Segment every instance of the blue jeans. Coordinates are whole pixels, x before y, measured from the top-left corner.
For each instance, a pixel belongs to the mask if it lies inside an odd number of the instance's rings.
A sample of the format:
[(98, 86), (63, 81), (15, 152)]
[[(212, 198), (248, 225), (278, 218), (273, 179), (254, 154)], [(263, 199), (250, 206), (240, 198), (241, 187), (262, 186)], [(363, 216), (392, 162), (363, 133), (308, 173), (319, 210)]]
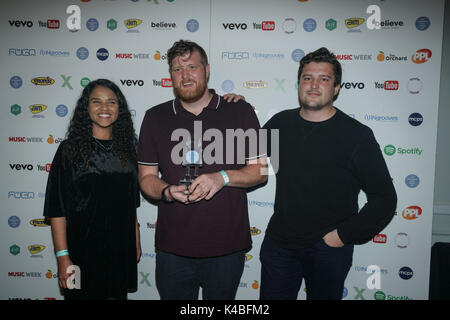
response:
[(245, 251), (241, 251), (223, 256), (208, 258), (193, 258), (180, 256), (160, 251), (156, 251), (156, 265), (155, 278), (158, 291), (162, 300), (198, 300), (199, 288), (202, 287), (202, 296), (203, 300), (234, 300), (244, 268), (245, 258)]
[(303, 249), (288, 249), (280, 247), (272, 240), (266, 236), (261, 247), (260, 258), (262, 266), (261, 275), (260, 300), (296, 300), (302, 283), (302, 279), (305, 278), (306, 291), (308, 300), (341, 300), (343, 295), (344, 283), (352, 263), (353, 249), (353, 245), (348, 245), (338, 248), (334, 248), (327, 245), (322, 239), (311, 247)]

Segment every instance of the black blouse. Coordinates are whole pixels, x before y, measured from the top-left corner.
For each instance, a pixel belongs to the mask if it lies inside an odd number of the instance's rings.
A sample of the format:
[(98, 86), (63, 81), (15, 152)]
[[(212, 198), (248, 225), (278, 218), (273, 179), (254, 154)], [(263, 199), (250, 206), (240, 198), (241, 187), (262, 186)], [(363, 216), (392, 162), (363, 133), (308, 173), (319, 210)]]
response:
[(126, 167), (122, 167), (119, 158), (112, 153), (112, 140), (102, 140), (92, 139), (92, 152), (88, 167), (76, 167), (64, 156), (62, 147), (65, 142), (61, 143), (54, 157), (48, 179), (44, 209), (44, 217), (66, 217), (68, 250), (73, 264), (79, 266), (81, 271), (81, 289), (65, 290), (66, 299), (74, 298), (89, 299), (102, 299), (121, 296), (137, 290), (136, 222), (136, 209), (140, 204), (139, 188), (137, 174), (137, 162), (129, 160)]

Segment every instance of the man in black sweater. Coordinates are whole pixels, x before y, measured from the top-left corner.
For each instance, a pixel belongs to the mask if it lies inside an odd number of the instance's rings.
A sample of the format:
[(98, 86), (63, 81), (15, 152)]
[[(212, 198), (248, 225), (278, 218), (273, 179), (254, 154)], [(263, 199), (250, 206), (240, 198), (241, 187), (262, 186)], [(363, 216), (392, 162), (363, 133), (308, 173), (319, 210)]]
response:
[[(274, 213), (270, 220), (260, 254), (262, 264), (260, 298), (264, 300), (296, 299), (303, 279), (306, 284), (307, 299), (331, 299), (338, 300), (342, 298), (344, 283), (352, 263), (353, 245), (367, 242), (387, 226), (395, 213), (397, 197), (390, 175), (378, 144), (371, 129), (332, 106), (339, 93), (342, 73), (340, 64), (326, 48), (321, 48), (303, 57), (298, 72), (298, 91), (300, 107), (278, 113), (265, 124), (264, 129), (279, 129), (278, 149), (271, 150), (270, 138), (267, 150), (273, 164), (276, 160), (276, 189)], [(358, 213), (358, 195), (362, 189), (367, 197), (367, 201)]]

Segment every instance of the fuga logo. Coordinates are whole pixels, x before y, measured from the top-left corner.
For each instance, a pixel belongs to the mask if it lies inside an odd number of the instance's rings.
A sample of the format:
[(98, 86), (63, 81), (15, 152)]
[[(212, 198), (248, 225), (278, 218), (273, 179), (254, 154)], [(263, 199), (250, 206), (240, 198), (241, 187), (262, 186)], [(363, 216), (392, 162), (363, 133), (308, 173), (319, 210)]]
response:
[(391, 156), (395, 154), (396, 153), (400, 155), (418, 155), (420, 156), (422, 154), (423, 150), (418, 147), (405, 148), (401, 147), (397, 147), (397, 148), (393, 145), (386, 145), (384, 148), (384, 153), (389, 156)]

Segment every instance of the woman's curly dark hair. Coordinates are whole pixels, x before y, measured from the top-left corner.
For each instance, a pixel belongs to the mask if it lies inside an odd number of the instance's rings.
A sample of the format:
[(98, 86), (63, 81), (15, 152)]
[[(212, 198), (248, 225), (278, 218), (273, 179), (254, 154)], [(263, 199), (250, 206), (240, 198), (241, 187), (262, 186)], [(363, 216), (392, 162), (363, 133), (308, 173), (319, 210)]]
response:
[(91, 82), (86, 86), (77, 102), (72, 118), (70, 122), (65, 143), (63, 147), (63, 152), (73, 164), (87, 166), (91, 154), (93, 137), (92, 134), (92, 121), (88, 113), (89, 98), (93, 90), (98, 86), (103, 86), (113, 91), (118, 100), (119, 110), (117, 120), (113, 123), (112, 130), (112, 144), (114, 154), (118, 156), (123, 167), (124, 167), (129, 159), (136, 160), (136, 151), (137, 139), (130, 113), (126, 99), (118, 86), (111, 81), (106, 79), (98, 79)]

